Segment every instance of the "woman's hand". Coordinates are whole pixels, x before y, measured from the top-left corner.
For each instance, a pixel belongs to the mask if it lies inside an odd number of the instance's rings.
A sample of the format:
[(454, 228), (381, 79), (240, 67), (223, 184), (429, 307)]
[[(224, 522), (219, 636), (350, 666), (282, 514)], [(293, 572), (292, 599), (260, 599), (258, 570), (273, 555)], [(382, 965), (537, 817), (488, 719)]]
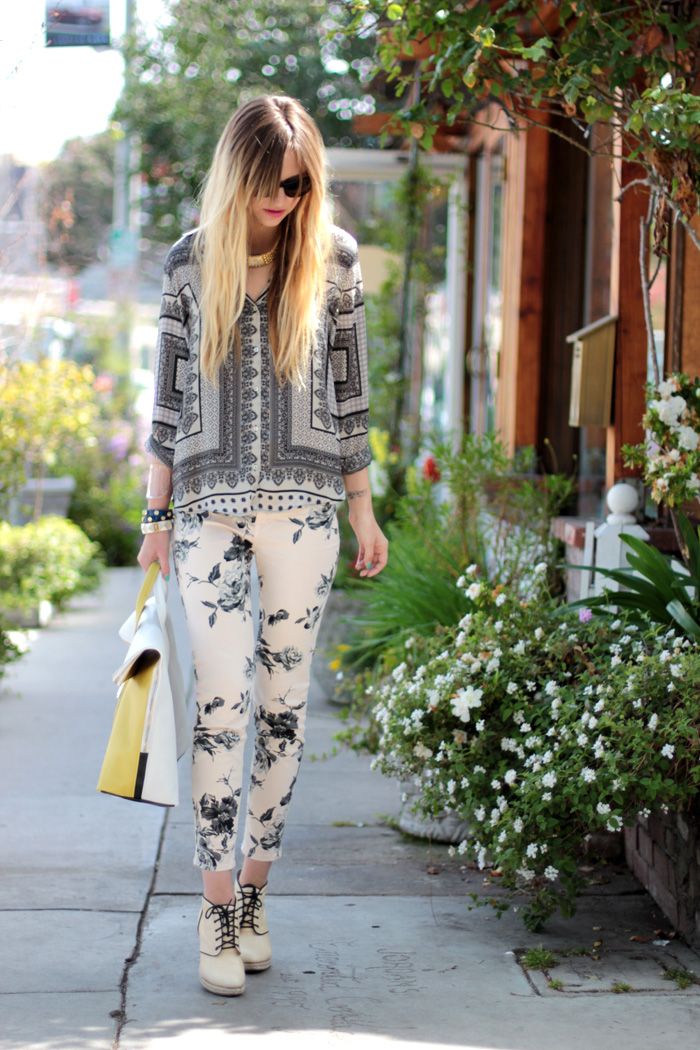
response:
[(350, 524), (357, 538), (359, 547), (356, 568), (360, 570), (359, 574), (363, 577), (373, 577), (383, 570), (387, 563), (388, 555), (388, 542), (378, 525), (372, 512), (357, 517), (351, 511), (349, 517)]
[(170, 531), (161, 531), (146, 534), (137, 558), (138, 562), (145, 572), (147, 571), (152, 562), (157, 560), (160, 564), (161, 572), (165, 579), (169, 580), (169, 561)]

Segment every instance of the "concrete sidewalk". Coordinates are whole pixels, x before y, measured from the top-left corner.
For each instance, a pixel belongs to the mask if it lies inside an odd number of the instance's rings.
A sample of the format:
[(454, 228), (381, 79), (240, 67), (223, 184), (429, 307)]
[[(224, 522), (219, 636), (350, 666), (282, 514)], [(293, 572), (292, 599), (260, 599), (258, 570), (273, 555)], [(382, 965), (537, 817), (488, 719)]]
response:
[[(39, 635), (30, 654), (8, 671), (0, 702), (0, 1050), (112, 1050), (171, 1050), (196, 1047), (277, 1050), (290, 1047), (424, 1048), (450, 1046), (499, 1050), (627, 1050), (660, 1050), (670, 1044), (695, 1045), (700, 1024), (700, 985), (683, 990), (663, 977), (667, 969), (700, 969), (700, 958), (688, 948), (655, 932), (666, 924), (652, 901), (626, 872), (605, 877), (584, 897), (574, 920), (552, 919), (545, 934), (529, 935), (512, 912), (499, 921), (488, 907), (470, 911), (468, 892), (486, 892), (481, 875), (448, 858), (446, 848), (404, 838), (377, 817), (398, 813), (398, 787), (370, 770), (368, 760), (348, 752), (332, 753), (337, 712), (317, 687), (312, 691), (306, 751), (285, 837), (284, 855), (274, 868), (268, 907), (274, 953), (272, 970), (248, 976), (244, 997), (228, 1000), (207, 994), (198, 984), (196, 922), (199, 905), (199, 874), (193, 866), (187, 759), (181, 761), (182, 804), (171, 812), (98, 795), (95, 787), (114, 709), (111, 673), (124, 655), (116, 630), (133, 606), (141, 571), (111, 571), (101, 594), (82, 599)], [(544, 976), (519, 965), (523, 949), (541, 945), (559, 952), (561, 991), (550, 989)], [(175, 588), (170, 597), (183, 664), (189, 648)], [(620, 982), (632, 989), (624, 995), (611, 992)]]

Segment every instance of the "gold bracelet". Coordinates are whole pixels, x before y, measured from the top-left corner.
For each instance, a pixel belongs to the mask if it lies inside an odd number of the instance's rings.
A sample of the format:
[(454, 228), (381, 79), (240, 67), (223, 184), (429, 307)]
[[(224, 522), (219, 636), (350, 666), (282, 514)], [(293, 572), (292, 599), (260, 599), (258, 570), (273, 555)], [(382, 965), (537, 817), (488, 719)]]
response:
[(141, 524), (141, 532), (144, 534), (155, 533), (163, 531), (171, 531), (173, 527), (173, 522), (170, 520), (158, 521), (160, 522), (144, 523)]

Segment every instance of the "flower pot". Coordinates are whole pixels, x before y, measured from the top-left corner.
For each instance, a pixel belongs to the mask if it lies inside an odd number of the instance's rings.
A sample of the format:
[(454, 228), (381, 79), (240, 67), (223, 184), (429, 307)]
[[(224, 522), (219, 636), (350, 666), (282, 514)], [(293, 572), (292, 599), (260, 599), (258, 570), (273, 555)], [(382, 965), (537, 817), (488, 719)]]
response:
[(412, 808), (419, 794), (419, 790), (412, 781), (400, 783), (402, 798), (406, 796), (400, 811), (398, 823), (399, 829), (408, 834), (438, 842), (456, 845), (471, 837), (472, 831), (471, 825), (464, 821), (455, 813), (447, 809), (436, 817), (421, 815), (420, 811), (414, 812)]
[(41, 487), (41, 516), (57, 515), (55, 516), (66, 517), (76, 483), (74, 478), (69, 475), (60, 478), (28, 479), (10, 503), (8, 519), (11, 525), (23, 525), (33, 520), (38, 488)]
[(47, 626), (53, 615), (54, 609), (52, 604), (47, 600), (43, 600), (35, 607), (28, 610), (6, 609), (0, 606), (0, 618), (13, 627), (24, 629), (30, 629)]

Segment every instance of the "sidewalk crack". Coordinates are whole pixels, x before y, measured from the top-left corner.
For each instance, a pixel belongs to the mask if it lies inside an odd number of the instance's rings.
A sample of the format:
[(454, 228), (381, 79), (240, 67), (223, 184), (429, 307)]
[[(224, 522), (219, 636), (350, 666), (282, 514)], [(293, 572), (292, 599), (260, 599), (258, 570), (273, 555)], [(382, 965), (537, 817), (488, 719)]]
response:
[(118, 1009), (111, 1012), (110, 1016), (116, 1021), (116, 1028), (111, 1050), (119, 1050), (120, 1040), (123, 1029), (128, 1022), (127, 1011), (127, 999), (129, 978), (131, 969), (139, 959), (141, 952), (143, 933), (151, 900), (155, 891), (155, 886), (164, 844), (165, 835), (171, 810), (167, 809), (164, 816), (159, 838), (152, 876), (140, 914), (137, 926), (134, 948), (129, 956), (125, 960), (119, 985), (120, 995), (120, 1005)]

